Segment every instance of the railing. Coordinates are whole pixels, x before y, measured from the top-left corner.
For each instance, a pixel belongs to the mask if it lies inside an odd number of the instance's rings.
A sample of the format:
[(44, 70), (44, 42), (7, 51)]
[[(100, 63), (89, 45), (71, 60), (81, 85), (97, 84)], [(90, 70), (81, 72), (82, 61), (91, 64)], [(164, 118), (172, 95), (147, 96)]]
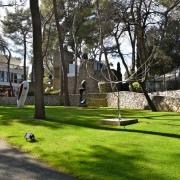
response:
[(172, 90), (176, 90), (180, 89), (180, 68), (178, 69), (177, 69), (173, 71), (166, 74), (160, 76), (156, 76), (152, 77), (148, 80), (146, 82), (146, 87), (149, 92), (163, 91)]

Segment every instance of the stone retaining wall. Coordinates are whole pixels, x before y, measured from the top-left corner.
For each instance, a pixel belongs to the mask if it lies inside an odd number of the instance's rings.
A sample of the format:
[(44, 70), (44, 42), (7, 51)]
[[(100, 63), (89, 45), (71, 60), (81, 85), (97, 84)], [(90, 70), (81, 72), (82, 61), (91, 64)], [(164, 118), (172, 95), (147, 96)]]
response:
[(160, 92), (162, 91), (150, 93), (150, 95), (155, 96), (164, 96), (169, 97), (180, 98), (180, 90), (176, 90), (172, 91), (166, 91)]
[(0, 97), (0, 104), (3, 105), (15, 105), (17, 102), (17, 98), (15, 97)]
[[(170, 92), (171, 96), (176, 96), (174, 97), (158, 96), (154, 94), (150, 94), (150, 96), (157, 107), (159, 111), (173, 111), (180, 112), (180, 95), (179, 97), (180, 90), (176, 91), (178, 92), (172, 91), (174, 92)], [(121, 108), (136, 109), (148, 109), (148, 104), (146, 100), (146, 99), (142, 93), (129, 92), (123, 91), (124, 92), (120, 92), (120, 104)], [(109, 93), (107, 94), (88, 94), (87, 99), (88, 106), (113, 107), (117, 107), (117, 102), (118, 98), (117, 97), (117, 93)], [(58, 106), (63, 105), (64, 103), (63, 97), (62, 97), (55, 95), (47, 95), (49, 96), (45, 96), (45, 105)], [(14, 97), (0, 97), (0, 104), (3, 105), (16, 105), (16, 100), (18, 100)], [(76, 95), (70, 95), (70, 101), (72, 106), (79, 106), (79, 96), (78, 94)], [(34, 103), (34, 98), (33, 96), (29, 96), (26, 101), (26, 105), (33, 105)]]
[[(109, 106), (107, 104), (107, 94), (88, 94), (87, 96), (87, 100), (88, 106), (94, 106), (101, 107), (105, 107)], [(72, 106), (77, 106), (79, 105), (79, 101), (80, 97), (77, 93), (76, 95), (70, 95), (70, 101)]]
[[(136, 93), (127, 91), (123, 91), (121, 92), (120, 93), (120, 106), (121, 108), (136, 109), (144, 109), (148, 106), (145, 96), (141, 93)], [(117, 93), (108, 93), (107, 95), (107, 99), (108, 107), (117, 107), (118, 97), (117, 98)]]
[[(45, 105), (54, 106), (58, 106), (63, 105), (63, 98), (59, 96), (55, 95), (49, 95), (44, 97), (44, 101)], [(26, 100), (26, 103), (24, 104), (29, 105), (33, 105), (34, 103), (34, 96), (28, 96)]]
[(180, 98), (167, 97), (163, 96), (154, 96), (153, 98), (153, 102), (155, 103), (158, 110), (161, 111), (167, 111), (180, 112)]
[[(89, 106), (98, 106), (107, 107), (107, 95), (105, 94), (88, 94), (87, 97), (87, 102)], [(54, 106), (60, 106), (64, 105), (64, 98), (57, 95), (47, 95), (43, 97), (45, 98), (44, 99), (45, 105)], [(17, 98), (15, 97), (0, 97), (0, 104), (3, 105), (16, 105), (17, 101)], [(70, 95), (70, 102), (72, 106), (77, 106), (79, 105), (79, 101), (80, 97), (77, 93), (76, 95)], [(28, 96), (26, 100), (26, 105), (33, 105), (34, 103), (34, 96)]]

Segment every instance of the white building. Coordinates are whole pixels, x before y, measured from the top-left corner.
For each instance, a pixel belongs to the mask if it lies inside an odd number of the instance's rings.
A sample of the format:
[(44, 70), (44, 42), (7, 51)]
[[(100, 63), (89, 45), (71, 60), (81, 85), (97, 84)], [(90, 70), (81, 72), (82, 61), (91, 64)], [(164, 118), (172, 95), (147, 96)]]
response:
[[(10, 89), (10, 85), (8, 81), (8, 68), (7, 59), (3, 56), (5, 55), (0, 54), (0, 96), (8, 96), (9, 94)], [(18, 58), (11, 58), (10, 65), (10, 75), (13, 88), (14, 89), (16, 90), (19, 86), (23, 79), (23, 68), (24, 67), (20, 66), (21, 60)], [(28, 67), (27, 70), (28, 72)]]

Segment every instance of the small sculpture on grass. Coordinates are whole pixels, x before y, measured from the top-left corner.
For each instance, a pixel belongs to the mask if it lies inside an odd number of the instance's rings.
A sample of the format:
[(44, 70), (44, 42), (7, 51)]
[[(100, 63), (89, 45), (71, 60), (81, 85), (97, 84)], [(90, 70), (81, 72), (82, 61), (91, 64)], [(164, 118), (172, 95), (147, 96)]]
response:
[(80, 98), (80, 102), (79, 106), (82, 107), (87, 107), (87, 102), (86, 91), (86, 87), (87, 83), (84, 79), (81, 83), (81, 87), (79, 88)]
[(27, 140), (25, 141), (34, 142), (36, 141), (35, 136), (33, 133), (25, 133), (24, 138)]

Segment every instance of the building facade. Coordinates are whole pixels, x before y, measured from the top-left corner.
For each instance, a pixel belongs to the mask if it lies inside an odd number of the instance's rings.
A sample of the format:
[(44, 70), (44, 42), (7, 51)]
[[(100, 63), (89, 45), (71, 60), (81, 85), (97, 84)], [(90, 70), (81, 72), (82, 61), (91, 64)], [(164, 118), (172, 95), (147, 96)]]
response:
[[(106, 66), (101, 63), (95, 60), (83, 59), (78, 62), (77, 87), (77, 92), (75, 93), (78, 93), (78, 90), (81, 86), (81, 82), (84, 80), (86, 80), (87, 84), (87, 92), (90, 93), (95, 93), (99, 92), (98, 87), (98, 82), (101, 81), (107, 81), (105, 80), (107, 77), (107, 71)], [(75, 78), (75, 65), (73, 59), (73, 54), (69, 52), (65, 52), (65, 57), (66, 67), (68, 71), (68, 85), (69, 93), (72, 94), (73, 94)], [(60, 89), (62, 81), (62, 77), (60, 61), (59, 53), (58, 53), (56, 54), (55, 54), (53, 66), (53, 88), (57, 90), (58, 89)]]
[[(0, 96), (10, 96), (12, 95), (9, 81), (8, 76), (8, 67), (7, 60), (4, 56), (0, 54)], [(18, 88), (20, 83), (22, 82), (23, 78), (23, 68), (24, 67), (20, 66), (21, 60), (18, 58), (11, 58), (10, 65), (10, 79), (14, 90), (15, 92)], [(28, 68), (27, 69), (28, 71)]]

